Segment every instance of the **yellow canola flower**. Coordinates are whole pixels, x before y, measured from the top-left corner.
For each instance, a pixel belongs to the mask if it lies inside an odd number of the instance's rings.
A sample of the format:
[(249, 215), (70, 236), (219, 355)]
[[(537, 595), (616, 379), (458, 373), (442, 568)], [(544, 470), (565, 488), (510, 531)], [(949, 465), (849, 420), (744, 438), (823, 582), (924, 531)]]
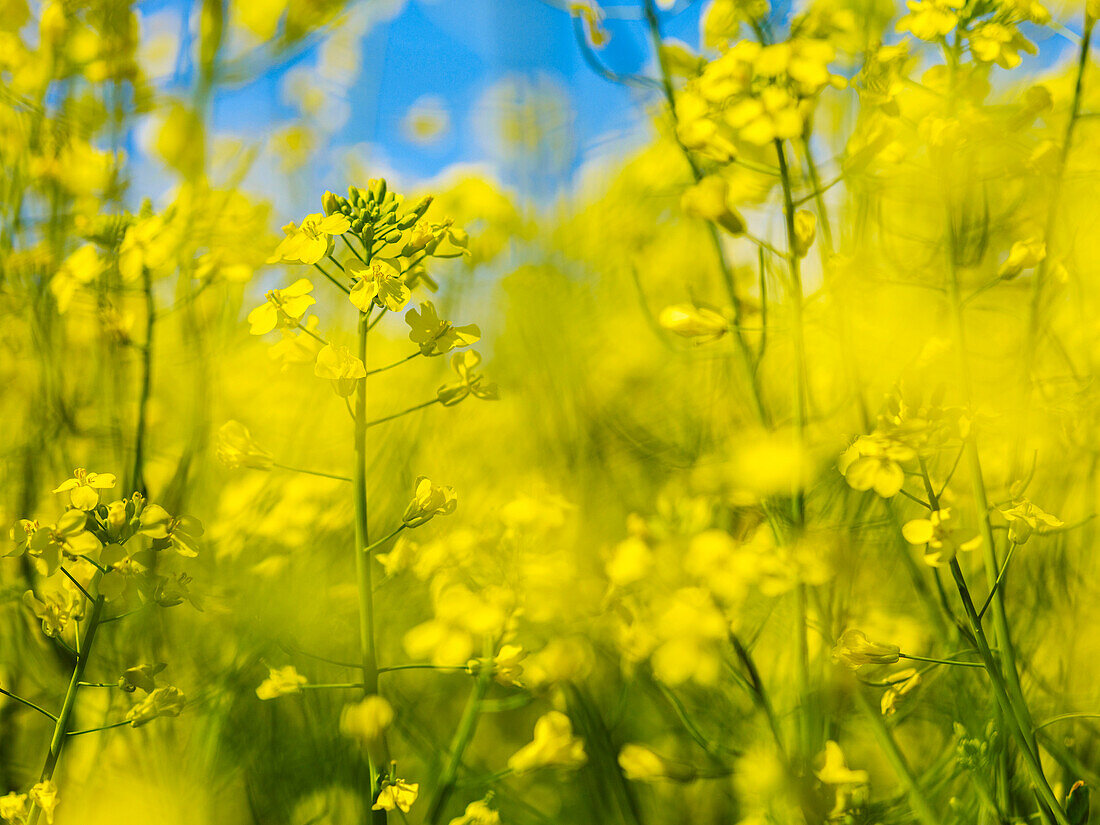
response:
[(914, 668), (907, 668), (891, 675), (887, 680), (890, 684), (882, 696), (880, 703), (881, 712), (883, 716), (890, 716), (896, 713), (898, 703), (902, 697), (909, 693), (919, 686), (921, 679), (920, 673)]
[(499, 396), (496, 384), (491, 382), (486, 383), (483, 376), (476, 371), (482, 360), (480, 354), (471, 349), (454, 355), (451, 360), (452, 368), (459, 377), (459, 382), (441, 386), (437, 391), (437, 397), (444, 406), (453, 406), (471, 395), (483, 400), (497, 400)]
[(106, 268), (106, 262), (101, 259), (93, 244), (84, 244), (67, 258), (50, 281), (50, 288), (54, 295), (58, 306), (58, 312), (65, 313), (70, 306), (73, 298), (79, 289), (96, 279)]
[(969, 42), (971, 51), (975, 58), (985, 63), (996, 63), (1004, 69), (1013, 69), (1023, 61), (1019, 53), (1037, 54), (1037, 48), (1013, 26), (990, 21), (979, 26), (969, 33)]
[(281, 668), (269, 668), (269, 676), (257, 687), (256, 692), (257, 697), (262, 700), (267, 700), (290, 694), (300, 693), (303, 685), (307, 684), (307, 679), (296, 671), (292, 664)]
[(869, 783), (869, 773), (864, 770), (852, 770), (848, 768), (843, 752), (837, 742), (830, 740), (826, 742), (825, 749), (824, 765), (821, 769), (815, 772), (818, 778), (826, 784), (835, 785), (861, 785)]
[(1043, 527), (1055, 528), (1064, 526), (1064, 522), (1056, 517), (1042, 510), (1029, 500), (1025, 498), (1013, 502), (1011, 507), (1001, 508), (1000, 512), (1009, 523), (1008, 536), (1010, 541), (1016, 544), (1026, 543), (1034, 531)]
[(337, 395), (346, 398), (355, 392), (359, 380), (366, 377), (366, 369), (361, 359), (351, 353), (347, 347), (328, 344), (318, 352), (314, 371), (317, 377), (329, 379)]
[(72, 556), (89, 556), (102, 549), (102, 544), (96, 536), (86, 530), (87, 516), (84, 510), (72, 509), (65, 512), (55, 525), (43, 525), (31, 520), (20, 520), (11, 530), (11, 537), (16, 546), (9, 555), (18, 555), (25, 552), (35, 560), (35, 565), (42, 575), (51, 577), (60, 565), (63, 553)]
[(265, 302), (251, 311), (247, 317), (250, 327), (250, 334), (263, 335), (279, 327), (296, 327), (310, 306), (317, 302), (310, 294), (314, 287), (313, 283), (302, 277), (286, 288), (270, 290), (265, 295)]
[(898, 21), (895, 28), (899, 32), (909, 32), (919, 39), (929, 41), (936, 41), (951, 33), (959, 23), (959, 13), (966, 4), (966, 0), (908, 0), (907, 5), (910, 13)]
[(408, 813), (418, 797), (419, 783), (409, 783), (403, 779), (397, 778), (392, 780), (386, 779), (382, 781), (382, 787), (371, 810), (381, 810), (386, 811), (399, 810), (403, 813)]
[(573, 735), (572, 723), (569, 717), (559, 711), (551, 711), (536, 720), (533, 740), (511, 756), (506, 765), (517, 774), (523, 774), (545, 767), (577, 768), (586, 763), (587, 759), (583, 740)]
[(487, 799), (472, 802), (467, 806), (463, 814), (451, 820), (447, 825), (501, 825), (501, 818), (499, 812), (490, 807)]
[(457, 498), (453, 487), (444, 487), (433, 484), (426, 476), (419, 476), (415, 481), (413, 498), (407, 507), (402, 520), (406, 527), (415, 528), (425, 524), (437, 515), (448, 515), (454, 512), (457, 507)]
[(383, 697), (376, 695), (369, 695), (358, 703), (346, 705), (341, 713), (340, 730), (344, 735), (357, 740), (365, 747), (371, 747), (382, 739), (383, 735), (393, 722), (395, 715), (392, 705)]
[(651, 782), (669, 779), (677, 781), (686, 781), (694, 776), (694, 770), (689, 766), (671, 762), (644, 745), (633, 743), (627, 743), (620, 750), (617, 761), (625, 776), (629, 781)]
[(917, 454), (913, 448), (886, 435), (876, 433), (859, 437), (842, 455), (838, 463), (838, 468), (852, 488), (859, 491), (874, 490), (881, 498), (890, 498), (897, 494), (903, 485), (905, 477), (901, 463), (915, 459)]
[(238, 421), (230, 420), (224, 423), (218, 432), (215, 453), (217, 460), (229, 469), (244, 468), (263, 470), (270, 470), (273, 465), (273, 458), (271, 453), (257, 443), (252, 437), (247, 427)]
[(1014, 243), (1007, 259), (1003, 262), (998, 271), (998, 276), (1006, 280), (1014, 278), (1024, 270), (1036, 267), (1046, 258), (1047, 252), (1046, 244), (1041, 238), (1029, 238)]
[(85, 609), (83, 595), (67, 581), (59, 593), (45, 594), (42, 599), (37, 598), (30, 589), (23, 594), (24, 605), (41, 621), (44, 635), (50, 638), (60, 637), (72, 623), (83, 618)]
[(130, 709), (125, 718), (132, 727), (141, 727), (160, 717), (175, 717), (180, 715), (186, 703), (186, 696), (174, 686), (165, 686), (154, 690), (146, 696), (144, 700)]
[(87, 511), (93, 509), (98, 505), (100, 498), (99, 490), (115, 488), (116, 480), (114, 474), (104, 474), (90, 473), (81, 468), (76, 468), (73, 477), (63, 482), (51, 492), (56, 493), (70, 492), (70, 502), (74, 508)]
[(960, 550), (967, 551), (973, 550), (982, 545), (982, 537), (978, 535), (966, 541), (959, 541), (958, 530), (950, 525), (953, 519), (950, 507), (931, 512), (929, 517), (909, 521), (902, 528), (904, 538), (910, 543), (915, 545), (926, 544), (924, 561), (931, 566), (938, 567), (950, 563)]
[(666, 307), (658, 316), (658, 324), (665, 329), (677, 335), (691, 339), (697, 344), (711, 343), (720, 339), (729, 331), (729, 322), (722, 314), (712, 309), (688, 304), (677, 304)]
[(350, 262), (347, 266), (347, 272), (354, 281), (349, 297), (352, 303), (362, 312), (368, 312), (374, 304), (395, 312), (404, 308), (410, 298), (410, 290), (404, 279), (395, 259), (374, 258), (369, 266), (357, 260)]
[(707, 175), (686, 190), (681, 197), (681, 207), (687, 215), (714, 222), (733, 235), (740, 235), (745, 232), (746, 226), (743, 218), (729, 203), (729, 183), (719, 175)]
[(406, 313), (405, 320), (410, 329), (409, 339), (418, 346), (422, 354), (429, 356), (443, 355), (453, 349), (467, 347), (479, 341), (481, 337), (480, 328), (474, 324), (455, 326), (450, 322), (441, 320), (433, 303), (429, 301), (420, 302), (419, 309), (413, 308)]
[(817, 223), (816, 216), (808, 210), (798, 210), (794, 216), (794, 251), (799, 258), (804, 257), (809, 251), (815, 241)]
[(300, 263), (308, 265), (315, 264), (331, 252), (333, 245), (333, 236), (340, 235), (350, 230), (351, 224), (347, 217), (340, 213), (327, 216), (321, 213), (313, 213), (303, 219), (301, 226), (297, 226), (292, 222), (283, 227), (286, 237), (280, 242), (272, 256), (268, 259), (267, 263)]
[(139, 533), (155, 540), (166, 541), (180, 556), (191, 558), (198, 556), (198, 540), (205, 532), (199, 520), (189, 516), (172, 516), (161, 506), (153, 504), (145, 506), (139, 517)]
[(59, 803), (57, 785), (51, 780), (46, 780), (35, 784), (28, 793), (29, 800), (40, 808), (46, 818), (48, 825), (52, 825), (54, 821), (54, 812)]
[(6, 822), (20, 825), (26, 822), (30, 812), (27, 804), (28, 794), (18, 794), (14, 791), (0, 797), (0, 818)]
[(853, 669), (866, 664), (873, 664), (878, 665), (896, 663), (900, 658), (900, 649), (897, 645), (873, 642), (861, 631), (854, 629), (850, 629), (845, 631), (837, 641), (831, 653), (834, 662), (841, 663)]

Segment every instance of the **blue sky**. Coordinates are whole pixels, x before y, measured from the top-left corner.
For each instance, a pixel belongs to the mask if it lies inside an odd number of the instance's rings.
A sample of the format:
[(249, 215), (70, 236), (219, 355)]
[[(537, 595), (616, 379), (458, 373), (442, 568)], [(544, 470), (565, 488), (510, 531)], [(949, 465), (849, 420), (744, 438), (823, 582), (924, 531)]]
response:
[[(314, 45), (237, 88), (218, 90), (212, 112), (214, 132), (259, 145), (278, 130), (307, 119), (324, 137), (303, 167), (290, 175), (279, 170), (273, 158), (261, 158), (246, 184), (273, 198), (281, 215), (313, 206), (316, 191), (344, 188), (348, 156), (358, 159), (368, 171), (393, 175), (406, 187), (434, 177), (458, 164), (481, 166), (502, 181), (539, 199), (554, 195), (585, 163), (623, 156), (650, 134), (644, 115), (645, 94), (599, 78), (584, 62), (576, 44), (572, 19), (563, 9), (568, 0), (361, 0), (350, 5), (348, 61), (360, 63), (359, 70), (334, 83), (324, 78), (324, 45)], [(536, 89), (553, 100), (551, 135), (560, 141), (556, 155), (512, 163), (493, 138), (501, 102), (492, 89)], [(640, 16), (641, 0), (608, 0), (610, 43), (600, 54), (605, 63), (621, 73), (652, 71), (648, 36)], [(159, 32), (184, 32), (181, 57), (160, 84), (165, 91), (185, 95), (190, 83), (187, 12), (193, 5), (185, 0), (148, 0), (140, 6), (146, 23), (143, 38), (152, 38)], [(407, 113), (427, 97), (436, 99), (451, 121), (448, 131), (436, 143), (417, 144), (401, 128)], [(680, 0), (674, 11), (663, 15), (664, 34), (697, 48), (703, 0)], [(287, 89), (325, 89), (326, 109), (319, 114), (304, 114)], [(168, 182), (154, 165), (139, 159), (143, 174), (140, 194), (154, 194)], [(1032, 68), (1055, 62), (1069, 44), (1055, 37)], [(783, 16), (786, 4), (777, 3), (775, 14)]]

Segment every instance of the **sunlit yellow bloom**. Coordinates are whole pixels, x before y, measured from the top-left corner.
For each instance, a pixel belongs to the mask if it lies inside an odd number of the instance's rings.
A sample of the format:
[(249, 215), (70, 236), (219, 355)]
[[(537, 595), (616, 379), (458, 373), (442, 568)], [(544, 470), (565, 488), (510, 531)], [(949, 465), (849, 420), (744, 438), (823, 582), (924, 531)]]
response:
[(881, 713), (885, 716), (890, 716), (896, 713), (898, 703), (901, 698), (919, 686), (921, 679), (920, 673), (914, 668), (906, 668), (889, 676), (886, 680), (890, 685), (883, 694), (880, 703)]
[(635, 743), (628, 743), (621, 748), (617, 761), (625, 776), (629, 781), (652, 782), (667, 779), (684, 781), (692, 777), (694, 772), (689, 766), (675, 763), (662, 757), (646, 746)]
[(905, 477), (901, 463), (913, 460), (917, 453), (909, 446), (884, 435), (873, 434), (860, 437), (847, 449), (838, 462), (838, 467), (852, 488), (861, 491), (872, 489), (882, 498), (889, 498), (897, 494), (903, 485)]
[(487, 800), (478, 800), (468, 804), (463, 814), (450, 820), (449, 825), (501, 825), (501, 818), (499, 812), (489, 806)]
[(262, 700), (267, 700), (290, 694), (300, 693), (303, 685), (307, 684), (307, 679), (298, 673), (292, 664), (281, 668), (269, 668), (269, 676), (256, 688), (256, 695)]
[(816, 235), (817, 220), (815, 214), (807, 210), (798, 210), (794, 216), (794, 250), (798, 257), (804, 257), (813, 245)]
[(28, 794), (18, 794), (14, 791), (0, 797), (0, 819), (13, 825), (22, 825), (26, 822), (30, 812), (27, 804)]
[(403, 779), (396, 778), (394, 779), (384, 779), (376, 801), (372, 806), (372, 810), (380, 810), (391, 811), (395, 809), (407, 814), (418, 797), (419, 783), (409, 783)]
[(63, 313), (67, 311), (77, 290), (95, 280), (106, 268), (106, 264), (92, 244), (84, 244), (65, 260), (50, 282), (50, 288), (56, 298), (59, 312)]
[(998, 271), (999, 277), (1007, 280), (1015, 277), (1023, 271), (1037, 266), (1046, 258), (1047, 252), (1046, 243), (1040, 238), (1030, 238), (1025, 240), (1015, 242), (1010, 251), (1008, 258), (1003, 262)]
[(347, 266), (347, 274), (353, 278), (354, 283), (349, 296), (352, 303), (362, 312), (367, 312), (375, 305), (397, 312), (404, 308), (410, 298), (410, 289), (402, 277), (401, 271), (395, 260), (375, 257), (368, 266), (357, 260), (350, 262)]
[(969, 33), (970, 48), (974, 56), (982, 62), (995, 63), (1006, 69), (1013, 69), (1021, 63), (1020, 51), (1034, 55), (1037, 51), (1036, 47), (1013, 26), (992, 22), (986, 22)]
[(132, 727), (141, 727), (160, 717), (175, 717), (180, 715), (186, 703), (186, 699), (183, 693), (173, 686), (165, 686), (154, 690), (139, 703), (131, 708), (125, 717)]
[(481, 332), (478, 326), (473, 324), (456, 327), (450, 322), (439, 319), (435, 306), (429, 301), (419, 303), (419, 310), (413, 308), (406, 313), (405, 320), (410, 328), (409, 339), (419, 346), (421, 353), (431, 356), (444, 354), (453, 349), (469, 346), (480, 340)]
[(198, 555), (198, 540), (205, 531), (198, 519), (188, 516), (173, 517), (161, 506), (153, 504), (145, 506), (140, 515), (140, 533), (157, 541), (167, 542), (179, 555), (190, 558)]
[(683, 587), (674, 592), (663, 605), (654, 628), (660, 642), (650, 657), (655, 677), (672, 687), (689, 681), (704, 685), (713, 685), (718, 677), (720, 661), (715, 649), (715, 644), (728, 638), (729, 624), (706, 589), (698, 587)]
[(155, 677), (167, 667), (163, 662), (156, 664), (146, 664), (132, 667), (125, 670), (120, 677), (118, 681), (119, 688), (128, 693), (133, 693), (138, 689), (150, 694), (156, 687)]
[(506, 765), (518, 775), (545, 767), (578, 768), (587, 761), (583, 740), (574, 736), (571, 722), (568, 716), (558, 711), (551, 711), (536, 720), (533, 740), (510, 757)]
[(608, 579), (615, 586), (623, 587), (645, 579), (649, 574), (655, 562), (653, 551), (645, 541), (638, 537), (630, 537), (616, 545), (605, 567)]
[(358, 703), (346, 705), (341, 713), (340, 730), (343, 735), (356, 739), (366, 747), (370, 748), (380, 740), (395, 718), (394, 709), (386, 699), (377, 695), (369, 695)]
[(65, 481), (51, 492), (56, 493), (69, 492), (71, 506), (83, 510), (92, 510), (98, 505), (100, 498), (99, 490), (115, 488), (116, 480), (114, 474), (104, 474), (90, 473), (81, 468), (76, 468), (73, 477)]
[(435, 485), (426, 476), (419, 476), (415, 482), (413, 498), (407, 507), (402, 519), (403, 523), (408, 527), (413, 528), (421, 526), (429, 521), (437, 515), (448, 515), (454, 512), (457, 507), (457, 498), (453, 487), (443, 487)]
[(441, 386), (437, 391), (437, 395), (444, 406), (452, 406), (460, 402), (470, 395), (483, 400), (495, 400), (499, 397), (496, 383), (484, 382), (484, 377), (475, 371), (481, 362), (481, 355), (472, 349), (454, 355), (451, 360), (452, 368), (460, 378), (459, 382)]
[(949, 507), (931, 512), (929, 517), (909, 521), (902, 528), (903, 535), (908, 542), (915, 545), (926, 544), (924, 561), (931, 566), (942, 566), (951, 562), (960, 550), (970, 551), (982, 545), (982, 537), (978, 535), (966, 541), (960, 541), (958, 535), (959, 531), (951, 526), (952, 514)]
[(247, 468), (261, 470), (269, 470), (273, 465), (273, 456), (253, 439), (247, 427), (235, 420), (229, 420), (219, 428), (215, 452), (218, 461), (228, 468)]
[(919, 39), (933, 41), (946, 36), (954, 30), (959, 21), (959, 11), (964, 8), (967, 0), (907, 0), (909, 14), (900, 19), (895, 28), (900, 32), (909, 32)]
[(336, 393), (341, 397), (347, 397), (355, 393), (359, 380), (366, 378), (366, 368), (362, 361), (346, 347), (329, 344), (323, 347), (318, 353), (314, 372), (317, 377), (329, 379)]
[(20, 520), (11, 529), (10, 534), (15, 546), (7, 555), (19, 555), (25, 552), (35, 560), (35, 565), (41, 575), (50, 576), (60, 567), (63, 554), (71, 556), (84, 556), (94, 554), (103, 546), (98, 538), (86, 529), (87, 515), (83, 510), (67, 510), (55, 525), (42, 525), (33, 520)]
[(844, 755), (839, 745), (831, 740), (826, 742), (825, 749), (824, 764), (822, 768), (815, 773), (822, 782), (832, 785), (865, 784), (869, 781), (869, 773), (864, 770), (852, 770), (848, 768)]
[(513, 687), (522, 687), (521, 678), (523, 674), (524, 668), (522, 663), (528, 654), (520, 645), (506, 644), (501, 646), (493, 661), (493, 677), (501, 685)]
[(729, 202), (729, 184), (725, 179), (717, 175), (708, 175), (687, 189), (681, 197), (681, 207), (686, 214), (714, 222), (733, 235), (743, 234), (746, 228), (744, 220)]
[(59, 803), (57, 785), (51, 780), (35, 783), (29, 792), (29, 800), (40, 808), (46, 818), (48, 825), (52, 825), (54, 821), (54, 812)]
[(73, 586), (66, 581), (59, 592), (44, 594), (42, 599), (37, 598), (30, 589), (23, 594), (23, 602), (41, 622), (44, 635), (53, 638), (60, 636), (65, 632), (72, 622), (83, 618), (85, 610), (85, 601), (83, 595)]
[(254, 335), (263, 335), (278, 327), (296, 327), (305, 313), (317, 301), (309, 294), (313, 289), (313, 283), (303, 277), (286, 288), (267, 291), (265, 295), (265, 302), (251, 311), (247, 318), (250, 325), (250, 333)]
[(1057, 528), (1063, 526), (1065, 522), (1050, 514), (1045, 512), (1025, 498), (1014, 502), (1011, 507), (1001, 508), (1000, 512), (1009, 523), (1008, 536), (1013, 543), (1022, 544), (1028, 540), (1034, 531), (1043, 527)]
[(831, 653), (834, 662), (842, 663), (853, 669), (866, 664), (891, 664), (897, 662), (900, 657), (900, 649), (897, 645), (871, 642), (863, 632), (855, 629), (850, 629), (845, 631), (837, 641)]
[(286, 237), (281, 241), (268, 263), (299, 263), (310, 265), (317, 263), (332, 250), (334, 236), (350, 231), (351, 226), (347, 217), (339, 213), (326, 216), (321, 213), (313, 213), (304, 218), (300, 227), (290, 223), (285, 226)]
[(664, 308), (658, 317), (660, 326), (680, 336), (691, 339), (698, 344), (710, 343), (719, 340), (729, 331), (730, 325), (728, 320), (720, 313), (712, 309), (688, 304), (677, 304)]

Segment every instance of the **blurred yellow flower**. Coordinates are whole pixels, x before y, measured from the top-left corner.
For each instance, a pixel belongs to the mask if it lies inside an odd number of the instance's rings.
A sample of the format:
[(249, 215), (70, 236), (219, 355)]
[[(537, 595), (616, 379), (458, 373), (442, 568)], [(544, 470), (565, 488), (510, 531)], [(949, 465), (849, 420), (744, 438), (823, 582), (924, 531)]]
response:
[(215, 454), (219, 462), (230, 469), (243, 468), (262, 470), (270, 470), (273, 465), (273, 456), (253, 439), (247, 427), (235, 420), (228, 420), (218, 430)]
[(403, 524), (410, 528), (420, 527), (438, 515), (448, 515), (454, 512), (457, 507), (457, 498), (453, 488), (435, 485), (426, 476), (419, 476), (415, 481), (413, 498), (407, 507), (402, 518)]
[(928, 518), (916, 519), (908, 522), (901, 528), (906, 541), (915, 545), (926, 544), (924, 561), (931, 566), (937, 567), (950, 563), (960, 550), (970, 551), (982, 545), (981, 535), (960, 542), (957, 529), (951, 526), (953, 516), (949, 507), (931, 512)]
[(337, 395), (346, 398), (355, 393), (359, 380), (366, 378), (366, 368), (362, 361), (346, 347), (329, 344), (325, 346), (318, 352), (314, 372), (317, 377), (329, 379)]
[(296, 327), (309, 307), (317, 303), (310, 293), (314, 287), (311, 281), (302, 277), (286, 288), (270, 290), (265, 295), (265, 302), (251, 311), (247, 318), (250, 328), (250, 333), (254, 335), (263, 335), (279, 327)]
[(518, 775), (546, 767), (577, 768), (586, 763), (587, 759), (583, 740), (574, 736), (570, 718), (559, 711), (551, 711), (537, 720), (534, 729), (534, 740), (509, 757), (507, 766)]
[(48, 825), (52, 825), (54, 821), (54, 812), (59, 803), (57, 786), (51, 779), (34, 784), (29, 792), (29, 800), (40, 808), (45, 816)]
[(834, 662), (841, 663), (853, 669), (866, 664), (873, 664), (878, 665), (896, 663), (900, 658), (900, 649), (897, 645), (873, 642), (861, 631), (854, 629), (848, 629), (840, 637), (832, 650), (832, 658)]
[(396, 778), (394, 779), (384, 779), (372, 810), (382, 810), (386, 811), (399, 810), (403, 813), (408, 813), (418, 797), (419, 783), (409, 783), (403, 779)]
[(256, 696), (262, 700), (267, 700), (290, 694), (300, 693), (303, 685), (307, 684), (307, 679), (298, 673), (292, 664), (281, 668), (269, 668), (269, 675), (256, 689)]

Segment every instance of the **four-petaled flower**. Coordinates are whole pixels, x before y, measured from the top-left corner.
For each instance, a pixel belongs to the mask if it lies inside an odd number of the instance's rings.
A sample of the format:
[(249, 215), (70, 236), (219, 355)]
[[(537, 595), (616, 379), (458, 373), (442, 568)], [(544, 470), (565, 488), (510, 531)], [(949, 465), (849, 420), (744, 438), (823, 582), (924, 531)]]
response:
[(337, 395), (346, 398), (354, 393), (359, 380), (366, 377), (366, 370), (362, 360), (352, 354), (347, 347), (328, 344), (318, 352), (314, 373), (317, 377), (330, 379)]
[(326, 216), (318, 212), (305, 216), (300, 227), (291, 222), (283, 227), (286, 237), (280, 242), (273, 255), (268, 259), (268, 263), (299, 263), (310, 265), (317, 263), (332, 250), (333, 236), (340, 235), (348, 231), (351, 227), (350, 222), (345, 215), (338, 213)]
[(60, 593), (44, 594), (42, 599), (37, 598), (30, 589), (23, 594), (23, 602), (42, 623), (43, 633), (48, 637), (54, 638), (60, 636), (68, 627), (71, 622), (84, 616), (84, 600), (82, 594), (66, 581)]
[(454, 355), (451, 360), (452, 368), (460, 378), (459, 382), (441, 386), (437, 391), (438, 400), (445, 406), (455, 405), (471, 395), (484, 400), (496, 400), (499, 396), (496, 383), (484, 383), (484, 377), (475, 371), (482, 361), (480, 354), (471, 349)]
[(574, 736), (570, 718), (559, 711), (551, 711), (536, 720), (533, 740), (510, 757), (507, 764), (515, 773), (522, 774), (544, 767), (578, 768), (587, 761), (584, 741)]
[(418, 345), (422, 354), (428, 356), (442, 355), (453, 349), (469, 346), (480, 340), (481, 334), (479, 327), (473, 324), (455, 327), (451, 322), (439, 319), (435, 306), (429, 301), (420, 302), (419, 310), (413, 308), (406, 313), (405, 320), (410, 328), (410, 340)]
[(313, 283), (302, 277), (286, 288), (270, 290), (265, 295), (265, 302), (251, 311), (247, 317), (251, 335), (263, 335), (279, 327), (297, 327), (308, 308), (317, 301), (309, 294), (313, 289)]
[(368, 312), (374, 304), (395, 312), (400, 311), (408, 303), (411, 293), (395, 260), (383, 258), (374, 258), (369, 265), (356, 261), (350, 262), (346, 268), (354, 283), (349, 296), (352, 303), (362, 312)]
[(407, 814), (418, 797), (419, 783), (409, 783), (403, 779), (382, 779), (381, 788), (371, 810), (391, 811), (397, 809)]
[(160, 505), (148, 505), (141, 511), (139, 532), (144, 535), (157, 541), (165, 541), (183, 557), (194, 557), (198, 555), (197, 539), (203, 535), (203, 527), (199, 520), (189, 516), (173, 517)]
[(910, 543), (915, 545), (926, 544), (924, 561), (931, 566), (938, 567), (950, 563), (956, 556), (959, 550), (970, 551), (982, 545), (982, 539), (980, 535), (965, 541), (960, 541), (957, 528), (951, 527), (952, 515), (949, 507), (931, 512), (928, 518), (917, 519), (907, 522), (902, 529), (904, 538)]
[(113, 474), (104, 474), (90, 473), (82, 468), (76, 468), (73, 477), (63, 482), (51, 492), (56, 493), (69, 492), (72, 506), (81, 510), (92, 510), (99, 504), (99, 490), (115, 488), (116, 479)]
[(1013, 502), (1012, 506), (999, 510), (1008, 522), (1008, 534), (1009, 540), (1016, 544), (1023, 544), (1028, 540), (1034, 531), (1044, 526), (1054, 528), (1063, 526), (1064, 522), (1041, 509), (1025, 498)]
[(130, 709), (125, 718), (132, 727), (141, 727), (159, 717), (174, 717), (179, 716), (186, 702), (184, 694), (177, 688), (173, 686), (165, 686), (154, 690), (139, 703)]
[(865, 664), (891, 664), (897, 662), (900, 657), (900, 648), (896, 645), (872, 642), (863, 632), (855, 629), (850, 629), (845, 631), (837, 641), (831, 653), (834, 662), (842, 663), (853, 669)]
[(454, 512), (457, 506), (457, 498), (453, 487), (442, 487), (434, 484), (426, 476), (421, 476), (416, 479), (413, 498), (410, 502), (403, 516), (402, 521), (406, 527), (413, 528), (421, 526), (429, 521), (437, 515), (448, 515)]

